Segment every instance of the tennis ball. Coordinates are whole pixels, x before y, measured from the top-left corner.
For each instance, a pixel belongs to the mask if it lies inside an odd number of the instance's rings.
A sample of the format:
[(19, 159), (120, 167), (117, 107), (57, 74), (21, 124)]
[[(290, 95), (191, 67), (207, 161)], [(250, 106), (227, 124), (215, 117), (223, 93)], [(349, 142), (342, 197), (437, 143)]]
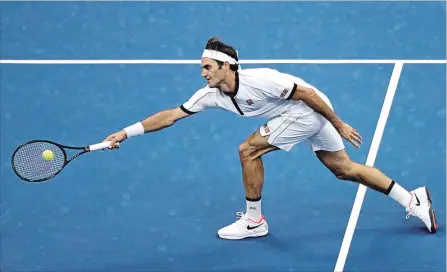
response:
[(45, 150), (42, 154), (42, 156), (44, 159), (50, 161), (48, 160), (53, 160), (54, 158), (54, 153), (50, 150)]

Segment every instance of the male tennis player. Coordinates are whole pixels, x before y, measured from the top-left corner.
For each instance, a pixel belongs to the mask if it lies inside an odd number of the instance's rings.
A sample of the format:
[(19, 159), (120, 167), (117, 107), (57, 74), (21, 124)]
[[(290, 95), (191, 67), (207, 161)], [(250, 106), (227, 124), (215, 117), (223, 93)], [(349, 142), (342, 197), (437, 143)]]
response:
[(317, 157), (338, 179), (356, 182), (389, 196), (406, 209), (407, 217), (416, 216), (422, 220), (430, 232), (436, 232), (437, 227), (435, 215), (429, 193), (426, 187), (421, 187), (409, 192), (377, 169), (351, 161), (345, 150), (342, 137), (358, 148), (362, 141), (360, 134), (350, 126), (342, 121), (334, 112), (330, 100), (320, 91), (300, 78), (270, 69), (240, 69), (237, 53), (234, 48), (221, 42), (216, 38), (212, 38), (207, 43), (201, 59), (202, 77), (207, 80), (207, 86), (199, 90), (187, 101), (179, 107), (162, 111), (107, 137), (104, 141), (112, 141), (111, 148), (118, 148), (120, 142), (128, 138), (163, 129), (172, 125), (179, 120), (210, 108), (221, 108), (245, 117), (263, 117), (269, 120), (239, 146), (239, 153), (242, 169), (246, 200), (246, 213), (239, 214), (240, 218), (235, 222), (219, 230), (217, 235), (224, 239), (239, 239), (268, 235), (268, 224), (261, 210), (261, 199), (264, 176), (262, 155), (278, 150), (290, 151), (299, 142), (307, 142)]

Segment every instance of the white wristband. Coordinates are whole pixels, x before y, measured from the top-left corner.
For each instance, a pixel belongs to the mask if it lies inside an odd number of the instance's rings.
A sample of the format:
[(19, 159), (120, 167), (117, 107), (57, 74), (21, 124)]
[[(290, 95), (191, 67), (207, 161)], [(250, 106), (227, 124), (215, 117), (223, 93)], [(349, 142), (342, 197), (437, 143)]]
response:
[(141, 122), (138, 122), (133, 125), (127, 127), (123, 129), (126, 133), (127, 134), (127, 138), (135, 137), (136, 136), (143, 135), (145, 132), (144, 128)]

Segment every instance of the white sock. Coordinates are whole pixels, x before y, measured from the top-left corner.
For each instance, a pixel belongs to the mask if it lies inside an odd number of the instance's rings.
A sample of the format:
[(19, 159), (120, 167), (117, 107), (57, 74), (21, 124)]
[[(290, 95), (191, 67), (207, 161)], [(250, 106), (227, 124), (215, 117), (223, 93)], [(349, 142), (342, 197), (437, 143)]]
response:
[(389, 193), (388, 195), (393, 199), (403, 206), (403, 207), (408, 208), (411, 200), (412, 199), (412, 195), (405, 189), (398, 184), (393, 181), (392, 182), (390, 186)]
[(260, 220), (262, 216), (261, 209), (261, 197), (260, 197), (256, 199), (251, 199), (246, 197), (246, 214), (248, 218), (254, 221), (258, 221)]

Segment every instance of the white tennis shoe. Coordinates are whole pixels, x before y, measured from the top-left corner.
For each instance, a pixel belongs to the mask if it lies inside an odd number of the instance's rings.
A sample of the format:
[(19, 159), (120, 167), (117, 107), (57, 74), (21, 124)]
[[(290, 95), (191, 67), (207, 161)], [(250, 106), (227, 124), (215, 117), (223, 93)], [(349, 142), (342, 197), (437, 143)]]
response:
[(406, 219), (407, 219), (411, 216), (415, 216), (422, 220), (430, 232), (435, 233), (437, 229), (436, 217), (434, 211), (432, 207), (432, 201), (430, 197), (430, 193), (426, 187), (420, 187), (410, 192), (412, 196), (409, 206), (406, 210), (407, 214)]
[(250, 237), (259, 237), (264, 236), (268, 234), (268, 225), (265, 217), (263, 215), (259, 221), (254, 221), (250, 219), (242, 212), (237, 212), (238, 220), (230, 225), (220, 229), (217, 234), (220, 238), (225, 239), (235, 240), (242, 239)]

